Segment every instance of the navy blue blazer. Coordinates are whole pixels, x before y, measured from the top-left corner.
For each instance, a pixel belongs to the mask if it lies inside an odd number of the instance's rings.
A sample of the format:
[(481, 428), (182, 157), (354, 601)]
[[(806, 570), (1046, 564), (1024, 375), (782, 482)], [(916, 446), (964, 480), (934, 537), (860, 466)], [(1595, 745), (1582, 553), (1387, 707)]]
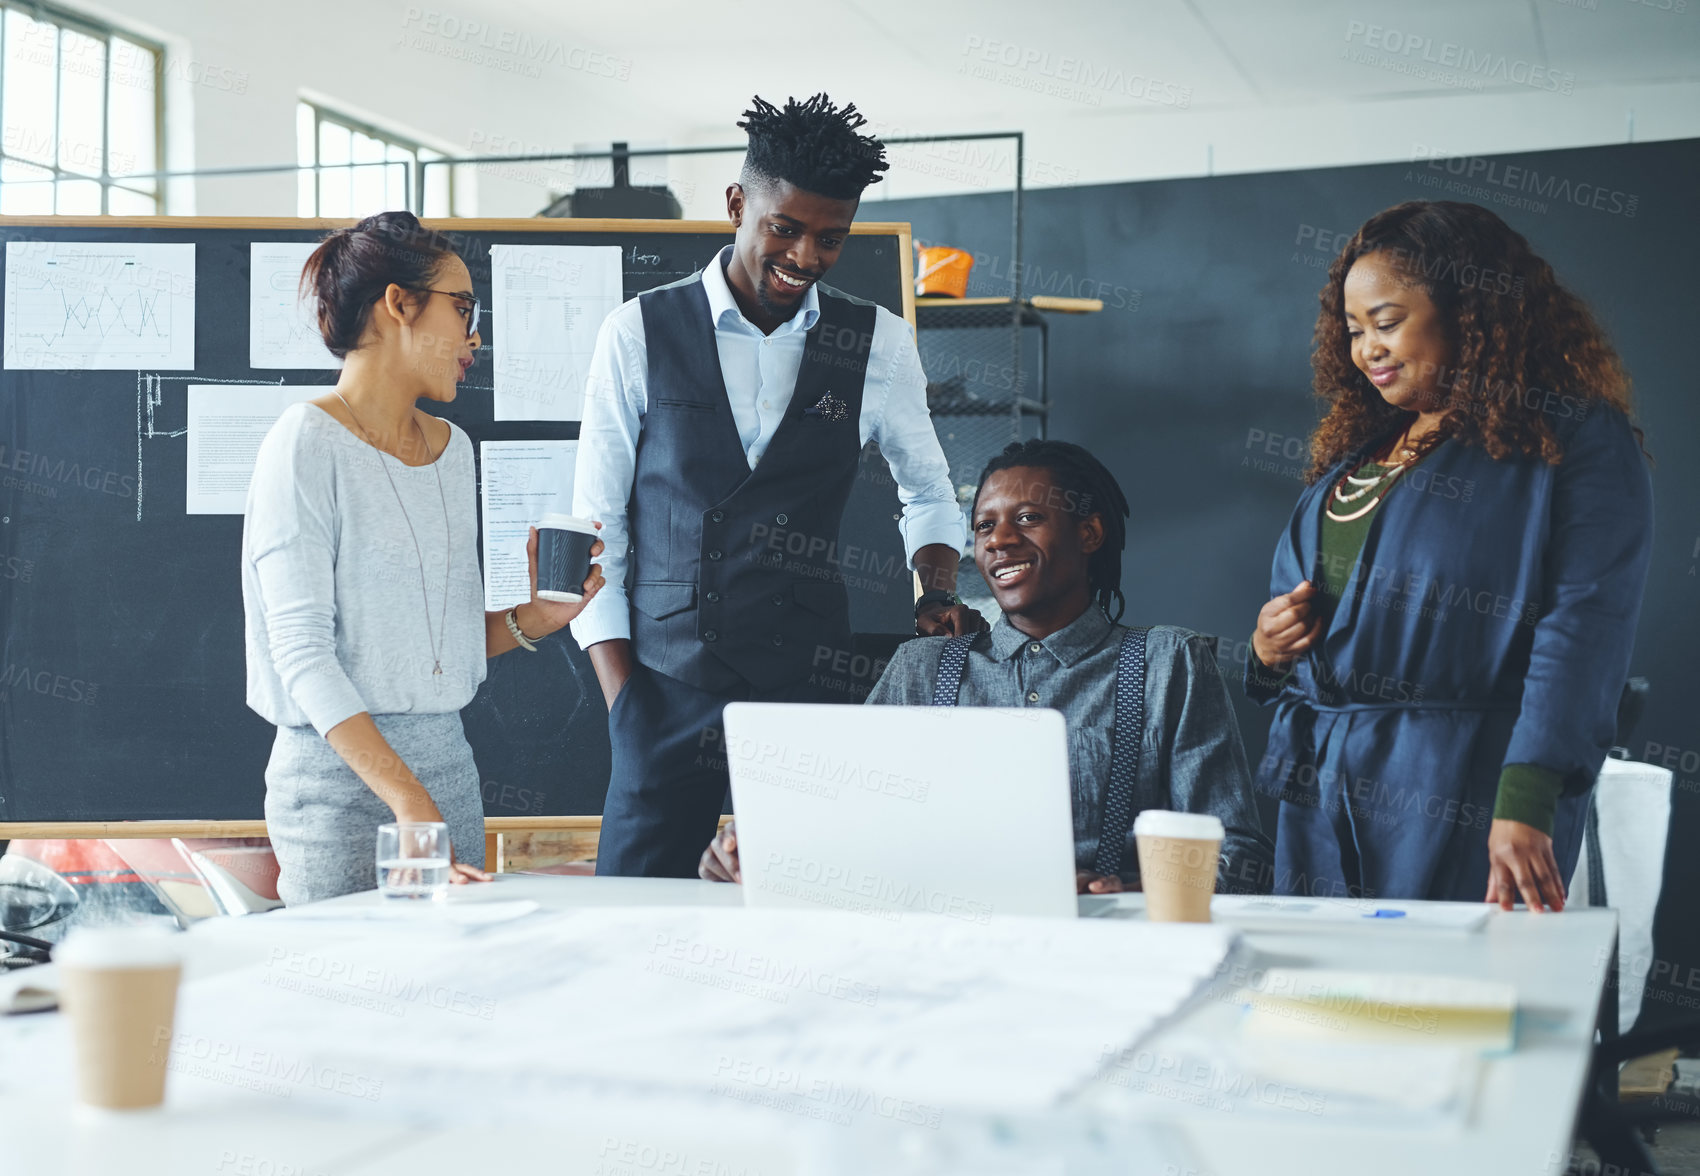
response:
[[(1257, 786), (1282, 800), (1277, 842), (1277, 892), (1480, 901), (1487, 884), (1486, 838), (1502, 765), (1539, 763), (1564, 777), (1553, 845), (1565, 879), (1574, 871), (1586, 795), (1613, 740), (1617, 704), (1628, 670), (1651, 551), (1652, 505), (1648, 464), (1624, 414), (1604, 405), (1560, 398), (1573, 414), (1555, 423), (1565, 454), (1557, 466), (1522, 457), (1494, 460), (1481, 449), (1446, 440), (1407, 473), (1375, 512), (1357, 565), (1329, 577), (1344, 586), (1319, 645), (1277, 689), (1246, 679), (1249, 696), (1277, 707)], [(1345, 471), (1343, 462), (1302, 494), (1274, 554), (1271, 597), (1317, 576), (1324, 499)]]

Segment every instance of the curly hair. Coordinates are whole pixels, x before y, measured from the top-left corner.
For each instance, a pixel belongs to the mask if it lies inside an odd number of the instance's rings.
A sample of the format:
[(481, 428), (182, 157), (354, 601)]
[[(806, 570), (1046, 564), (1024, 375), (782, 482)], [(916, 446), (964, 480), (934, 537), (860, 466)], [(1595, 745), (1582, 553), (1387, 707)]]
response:
[[(1087, 577), (1097, 604), (1112, 623), (1119, 621), (1125, 609), (1125, 599), (1120, 587), (1127, 518), (1131, 512), (1124, 492), (1110, 471), (1087, 450), (1076, 444), (1055, 440), (1030, 439), (1009, 444), (1001, 453), (991, 458), (982, 471), (977, 485), (981, 488), (994, 472), (1021, 467), (1046, 470), (1062, 494), (1066, 510), (1082, 519), (1098, 514), (1104, 530), (1104, 540), (1099, 549), (1088, 556)], [(977, 488), (973, 505), (976, 510), (980, 492)]]
[(1557, 464), (1564, 454), (1554, 428), (1555, 419), (1584, 416), (1602, 402), (1631, 416), (1631, 385), (1621, 361), (1586, 304), (1558, 281), (1551, 266), (1533, 251), (1526, 239), (1492, 212), (1472, 203), (1414, 200), (1384, 210), (1363, 223), (1330, 266), (1313, 335), (1313, 392), (1328, 406), (1310, 441), (1309, 484), (1317, 481), (1342, 459), (1364, 455), (1377, 441), (1412, 419), (1412, 412), (1389, 405), (1352, 360), (1344, 308), (1343, 283), (1356, 260), (1381, 252), (1409, 285), (1425, 291), (1447, 329), (1453, 363), (1442, 375), (1445, 414), (1439, 429), (1424, 440), (1423, 452), (1447, 437), (1481, 448), (1498, 461), (1517, 454)]
[(790, 97), (781, 109), (756, 96), (737, 125), (748, 133), (748, 149), (740, 181), (780, 180), (804, 190), (835, 199), (859, 199), (864, 189), (884, 178), (879, 174), (888, 169), (883, 144), (875, 137), (856, 133), (867, 121), (852, 103), (836, 108), (826, 94), (818, 93), (801, 103)]

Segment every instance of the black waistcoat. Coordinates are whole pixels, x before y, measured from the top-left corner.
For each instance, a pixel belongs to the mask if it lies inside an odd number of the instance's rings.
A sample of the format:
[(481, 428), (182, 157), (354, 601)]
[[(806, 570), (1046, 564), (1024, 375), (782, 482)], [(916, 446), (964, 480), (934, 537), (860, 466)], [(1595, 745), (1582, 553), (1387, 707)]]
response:
[(648, 358), (647, 408), (639, 440), (628, 516), (631, 547), (628, 584), (634, 653), (641, 664), (702, 689), (720, 691), (744, 685), (768, 690), (794, 684), (849, 643), (848, 599), (836, 559), (841, 521), (859, 466), (863, 384), (877, 311), (873, 305), (818, 285), (820, 316), (807, 338), (791, 402), (754, 471), (748, 464), (725, 389), (707, 297), (699, 275), (640, 295)]

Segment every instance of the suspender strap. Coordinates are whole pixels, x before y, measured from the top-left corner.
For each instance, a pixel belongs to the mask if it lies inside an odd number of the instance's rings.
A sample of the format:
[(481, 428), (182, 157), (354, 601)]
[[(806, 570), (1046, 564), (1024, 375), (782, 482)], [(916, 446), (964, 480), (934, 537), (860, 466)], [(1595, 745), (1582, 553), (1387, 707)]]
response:
[(1133, 818), (1134, 790), (1138, 772), (1145, 714), (1146, 644), (1148, 627), (1129, 629), (1124, 635), (1118, 658), (1115, 693), (1112, 761), (1094, 870), (1101, 875), (1119, 875)]
[[(1133, 797), (1140, 756), (1145, 714), (1145, 695), (1147, 627), (1133, 628), (1125, 632), (1118, 656), (1115, 693), (1112, 761), (1094, 870), (1103, 875), (1119, 874), (1133, 818)], [(945, 644), (935, 680), (932, 702), (933, 706), (957, 706), (969, 649), (974, 639), (972, 635), (952, 638)]]
[(945, 645), (936, 675), (932, 702), (934, 706), (956, 706), (965, 672), (968, 651), (974, 639), (974, 634), (950, 638)]

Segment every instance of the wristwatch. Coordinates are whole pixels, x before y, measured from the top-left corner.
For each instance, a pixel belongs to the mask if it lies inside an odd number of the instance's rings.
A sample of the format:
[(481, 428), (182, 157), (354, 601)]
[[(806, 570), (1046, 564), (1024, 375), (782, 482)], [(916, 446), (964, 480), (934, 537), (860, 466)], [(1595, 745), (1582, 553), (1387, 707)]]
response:
[(918, 622), (922, 609), (937, 605), (942, 605), (946, 607), (953, 607), (960, 603), (959, 598), (952, 592), (944, 590), (929, 590), (917, 598), (915, 606), (915, 617)]
[(537, 652), (537, 647), (522, 631), (517, 622), (517, 606), (513, 606), (503, 615), (508, 630), (520, 647), (532, 652)]

